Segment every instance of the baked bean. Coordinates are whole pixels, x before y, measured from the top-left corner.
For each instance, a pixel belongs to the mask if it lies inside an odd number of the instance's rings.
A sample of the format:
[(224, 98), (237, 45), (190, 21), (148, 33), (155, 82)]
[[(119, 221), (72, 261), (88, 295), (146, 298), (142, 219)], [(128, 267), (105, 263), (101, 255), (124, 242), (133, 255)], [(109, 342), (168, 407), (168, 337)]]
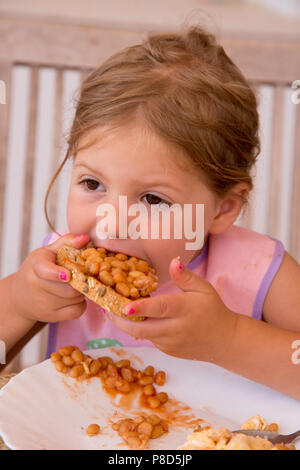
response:
[(150, 414), (152, 415), (147, 416), (146, 420), (152, 424), (153, 426), (157, 424), (161, 421), (159, 416), (154, 414)]
[(55, 362), (61, 360), (61, 356), (62, 357), (58, 352), (54, 352), (52, 353), (51, 353), (50, 357), (52, 362)]
[(106, 356), (102, 356), (104, 357), (100, 357), (99, 359), (101, 362), (103, 370), (104, 369), (106, 369), (108, 365), (109, 364), (113, 364), (113, 362), (111, 358)]
[(58, 353), (62, 356), (67, 355), (71, 355), (71, 354), (75, 348), (74, 346), (68, 346), (64, 347), (61, 347), (58, 351)]
[(129, 393), (131, 390), (130, 384), (124, 380), (123, 379), (119, 379), (116, 381), (116, 385), (115, 385), (117, 390), (123, 393)]
[(108, 364), (107, 368), (107, 372), (109, 376), (118, 377), (118, 371), (115, 365), (111, 364)]
[(73, 366), (70, 371), (69, 374), (71, 377), (76, 378), (84, 374), (84, 368), (82, 364), (76, 364), (78, 365)]
[(108, 286), (113, 286), (114, 284), (114, 280), (112, 276), (108, 271), (104, 270), (102, 271), (100, 271), (99, 276), (100, 281), (104, 284)]
[(122, 269), (124, 271), (128, 271), (128, 267), (126, 263), (123, 261), (121, 261), (117, 259), (113, 259), (111, 262), (111, 266), (114, 267)]
[(75, 363), (74, 359), (70, 356), (66, 356), (68, 355), (62, 357), (62, 361), (66, 366), (71, 367), (75, 364)]
[(147, 398), (147, 402), (151, 408), (158, 408), (161, 404), (160, 400), (154, 396), (151, 396)]
[(138, 260), (137, 265), (137, 270), (142, 272), (147, 273), (149, 268), (148, 263), (142, 260)]
[(150, 396), (155, 395), (155, 389), (152, 384), (150, 384), (146, 385), (143, 389), (143, 393), (147, 396)]
[(133, 270), (128, 273), (128, 276), (130, 276), (134, 278), (144, 278), (146, 277), (145, 274), (137, 270)]
[(166, 403), (168, 401), (168, 397), (167, 393), (163, 392), (161, 392), (156, 395), (156, 396), (162, 404)]
[(100, 430), (100, 426), (97, 424), (91, 424), (87, 427), (86, 432), (86, 434), (90, 436), (99, 434)]
[(125, 297), (129, 297), (130, 294), (130, 290), (127, 284), (123, 282), (118, 282), (115, 287), (115, 290), (119, 293)]
[(110, 271), (111, 267), (111, 266), (110, 262), (104, 261), (102, 261), (100, 265), (99, 271), (101, 272), (102, 271)]
[(134, 286), (135, 287), (139, 289), (146, 288), (151, 283), (145, 278), (141, 278), (135, 278), (132, 283)]
[(130, 297), (134, 299), (139, 297), (139, 292), (137, 288), (135, 287), (131, 287), (130, 290)]
[(134, 261), (126, 260), (125, 262), (130, 272), (132, 271), (136, 271), (136, 263), (132, 262)]
[(117, 272), (116, 274), (112, 273), (113, 279), (116, 284), (119, 283), (125, 283), (125, 284), (127, 283), (127, 279), (125, 275), (122, 273)]
[(97, 250), (101, 255), (106, 255), (106, 249), (102, 247), (98, 247)]
[(90, 372), (92, 375), (96, 375), (99, 371), (101, 368), (101, 361), (98, 359), (92, 361), (89, 367), (90, 371)]
[(123, 274), (124, 276), (128, 273), (126, 273), (121, 269), (118, 267), (112, 267), (111, 270), (111, 274), (113, 275), (119, 273), (119, 274)]
[(124, 360), (117, 361), (115, 364), (116, 367), (118, 368), (129, 367), (130, 365), (130, 361), (128, 360), (122, 359)]
[(154, 380), (156, 384), (161, 386), (165, 384), (166, 377), (166, 373), (163, 371), (158, 371), (155, 376), (154, 379)]
[(122, 435), (130, 430), (131, 426), (131, 420), (129, 419), (125, 419), (121, 421), (119, 428), (119, 434)]
[(154, 377), (152, 376), (143, 376), (139, 379), (139, 383), (141, 386), (145, 386), (153, 383), (154, 379)]
[(154, 374), (154, 367), (150, 365), (151, 366), (147, 366), (144, 371), (143, 374), (147, 376), (153, 376)]
[(151, 438), (154, 439), (160, 437), (163, 433), (164, 435), (164, 430), (161, 424), (156, 424), (153, 428), (152, 435), (151, 433)]
[(127, 260), (127, 255), (126, 255), (122, 253), (118, 253), (114, 256), (119, 260), (123, 261)]
[(110, 376), (106, 378), (104, 382), (105, 382), (105, 384), (108, 388), (113, 389), (115, 388), (117, 378), (112, 376)]
[(86, 259), (85, 263), (87, 267), (88, 266), (94, 263), (98, 263), (100, 265), (103, 260), (103, 258), (98, 254), (90, 256)]
[(100, 267), (100, 263), (98, 262), (93, 262), (89, 264), (88, 265), (88, 273), (92, 275), (98, 275)]
[(68, 372), (67, 371), (67, 366), (61, 361), (59, 360), (54, 363), (57, 371), (64, 373)]
[(77, 363), (79, 363), (83, 361), (83, 356), (82, 352), (78, 349), (76, 349), (72, 352), (71, 356), (73, 360)]
[(131, 436), (126, 439), (127, 443), (128, 444), (130, 448), (135, 449), (140, 447), (141, 446), (141, 442), (139, 438), (140, 437), (138, 437)]
[(96, 254), (98, 254), (97, 250), (94, 248), (88, 248), (84, 250), (80, 253), (80, 255), (83, 259), (87, 259), (90, 256)]
[(121, 375), (124, 380), (129, 383), (133, 382), (134, 381), (134, 377), (131, 369), (126, 367), (122, 367), (124, 368), (121, 368)]
[(153, 429), (153, 428), (152, 424), (146, 421), (144, 421), (140, 423), (137, 428), (138, 433), (144, 434), (145, 435), (149, 437), (151, 436)]

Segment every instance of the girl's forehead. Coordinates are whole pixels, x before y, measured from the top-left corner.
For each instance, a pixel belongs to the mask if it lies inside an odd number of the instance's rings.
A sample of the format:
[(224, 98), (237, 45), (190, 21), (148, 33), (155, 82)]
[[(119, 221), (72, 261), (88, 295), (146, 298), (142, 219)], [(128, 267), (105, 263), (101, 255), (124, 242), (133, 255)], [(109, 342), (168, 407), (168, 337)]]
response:
[(96, 164), (104, 158), (108, 160), (112, 163), (121, 161), (125, 164), (134, 164), (136, 167), (141, 166), (145, 169), (154, 168), (173, 173), (183, 172), (192, 174), (195, 170), (190, 159), (180, 147), (168, 141), (152, 131), (145, 126), (137, 125), (131, 125), (129, 126), (121, 126), (116, 128), (105, 126), (94, 129), (82, 137), (79, 141), (78, 151), (74, 161), (92, 161)]

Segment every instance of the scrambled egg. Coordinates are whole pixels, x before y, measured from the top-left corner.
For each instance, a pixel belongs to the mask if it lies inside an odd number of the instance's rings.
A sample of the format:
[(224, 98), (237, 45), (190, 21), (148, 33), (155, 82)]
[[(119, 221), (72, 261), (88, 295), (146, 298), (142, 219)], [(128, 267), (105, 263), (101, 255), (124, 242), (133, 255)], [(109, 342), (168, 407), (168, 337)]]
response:
[[(187, 440), (182, 446), (177, 449), (182, 450), (293, 450), (296, 448), (291, 444), (273, 444), (265, 438), (249, 436), (241, 433), (231, 433), (227, 428), (210, 428), (197, 430), (187, 436)], [(252, 429), (261, 430), (278, 431), (278, 426), (274, 423), (268, 425), (266, 421), (258, 415), (256, 415), (248, 420), (242, 425), (241, 429)]]

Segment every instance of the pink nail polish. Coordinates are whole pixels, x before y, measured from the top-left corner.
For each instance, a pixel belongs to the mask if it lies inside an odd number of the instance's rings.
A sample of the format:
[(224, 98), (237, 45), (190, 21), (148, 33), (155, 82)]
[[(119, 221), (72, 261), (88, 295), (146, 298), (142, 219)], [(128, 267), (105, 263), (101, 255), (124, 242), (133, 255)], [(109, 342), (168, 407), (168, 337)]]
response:
[(177, 257), (178, 262), (177, 260), (177, 265), (178, 269), (182, 270), (183, 269), (183, 265), (181, 261), (180, 256)]
[(106, 309), (102, 308), (103, 313), (106, 313)]
[(125, 314), (127, 315), (131, 315), (135, 313), (135, 309), (134, 308), (130, 308), (127, 312), (125, 309)]
[(64, 272), (60, 272), (59, 275), (60, 279), (65, 281), (67, 278), (66, 273)]
[(75, 239), (80, 238), (88, 235), (86, 234), (80, 234), (75, 237), (77, 238)]

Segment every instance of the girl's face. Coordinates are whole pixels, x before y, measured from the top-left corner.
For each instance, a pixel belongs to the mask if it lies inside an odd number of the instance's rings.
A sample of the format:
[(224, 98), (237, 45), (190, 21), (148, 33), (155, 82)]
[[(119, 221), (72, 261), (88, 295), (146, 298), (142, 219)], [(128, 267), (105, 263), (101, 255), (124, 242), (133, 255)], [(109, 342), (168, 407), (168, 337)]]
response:
[[(79, 142), (83, 148), (91, 137), (93, 143), (77, 153), (72, 172), (67, 211), (67, 222), (70, 233), (87, 233), (96, 246), (102, 246), (111, 251), (116, 251), (144, 259), (153, 266), (159, 278), (160, 285), (170, 280), (169, 267), (171, 260), (179, 255), (185, 265), (197, 256), (201, 250), (187, 250), (185, 244), (195, 240), (185, 238), (184, 231), (181, 239), (174, 239), (173, 220), (171, 215), (170, 239), (164, 239), (160, 230), (158, 239), (151, 238), (151, 206), (164, 203), (171, 205), (175, 203), (180, 204), (184, 218), (184, 204), (204, 204), (204, 234), (206, 238), (211, 222), (216, 214), (217, 206), (216, 196), (207, 187), (181, 150), (141, 126), (127, 126), (103, 133), (103, 128), (96, 129)], [(119, 196), (127, 196), (127, 211), (132, 204), (140, 203), (145, 207), (144, 216), (147, 220), (149, 229), (147, 239), (120, 238), (120, 221), (126, 228), (139, 214), (132, 216), (119, 211)], [(116, 218), (116, 232), (108, 231), (106, 226), (107, 239), (102, 240), (97, 237), (97, 225), (103, 217), (96, 215), (97, 207), (101, 204), (110, 204), (115, 208)], [(193, 231), (196, 227), (195, 209), (193, 207)]]

